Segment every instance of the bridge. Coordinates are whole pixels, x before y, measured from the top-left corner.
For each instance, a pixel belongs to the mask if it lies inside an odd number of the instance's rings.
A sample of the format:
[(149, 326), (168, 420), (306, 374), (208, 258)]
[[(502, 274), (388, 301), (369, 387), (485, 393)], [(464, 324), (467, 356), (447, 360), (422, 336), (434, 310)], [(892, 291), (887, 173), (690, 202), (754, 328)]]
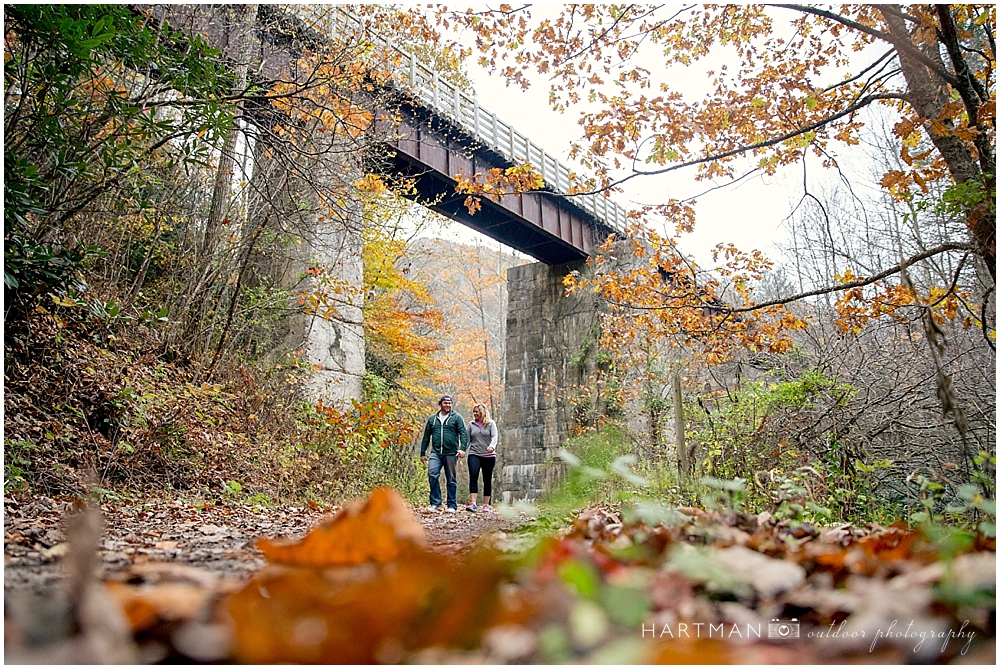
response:
[[(403, 174), (414, 179), (416, 193), (408, 194), (427, 206), (539, 261), (508, 270), (505, 401), (497, 419), (501, 427), (500, 486), (505, 500), (538, 498), (559, 471), (548, 466), (575, 425), (573, 410), (565, 396), (568, 389), (585, 387), (596, 364), (593, 342), (599, 309), (592, 294), (565, 296), (562, 280), (569, 271), (582, 268), (589, 252), (626, 224), (626, 211), (602, 195), (571, 195), (574, 184), (571, 170), (465, 92), (451, 85), (411, 54), (385, 40), (341, 6), (263, 5), (244, 7), (257, 19), (252, 31), (259, 69), (266, 78), (271, 68), (281, 73), (297, 55), (287, 32), (274, 32), (273, 18), (312, 44), (348, 34), (377, 45), (397, 63), (389, 84), (404, 101), (401, 110), (392, 110), (401, 123), (379, 136), (391, 148), (392, 160), (381, 168), (388, 174)], [(332, 316), (306, 315), (296, 329), (305, 362), (314, 368), (311, 392), (328, 403), (360, 397), (365, 366), (361, 303), (347, 297)], [(339, 228), (316, 217), (311, 235), (295, 253), (304, 267), (322, 264), (346, 285), (362, 284), (360, 219)], [(138, 5), (175, 27), (202, 34), (233, 63), (241, 62), (244, 30), (229, 10), (211, 5)], [(472, 215), (465, 205), (466, 195), (456, 193), (456, 174), (470, 175), (530, 163), (543, 178), (544, 187), (532, 192), (506, 195), (496, 202), (482, 196), (481, 209)], [(266, 174), (275, 167), (265, 161), (252, 168)], [(321, 169), (357, 170), (350, 166), (330, 163)]]
[[(560, 478), (561, 470), (548, 466), (575, 425), (575, 414), (563, 395), (571, 388), (586, 385), (596, 365), (596, 347), (588, 345), (597, 326), (598, 305), (592, 295), (565, 296), (562, 280), (569, 271), (581, 269), (592, 249), (626, 224), (626, 212), (609, 198), (592, 194), (567, 196), (573, 185), (571, 170), (504, 121), (407, 52), (367, 29), (358, 19), (340, 7), (320, 10), (307, 6), (294, 6), (294, 11), (312, 25), (336, 33), (363, 31), (366, 37), (397, 54), (402, 67), (394, 73), (396, 84), (411, 94), (414, 101), (390, 142), (395, 150), (393, 169), (415, 178), (419, 196), (433, 210), (541, 261), (507, 270), (508, 299), (504, 405), (498, 420), (503, 433), (498, 486), (505, 501), (536, 498)], [(535, 167), (546, 183), (542, 191), (503, 196), (498, 203), (482, 197), (482, 209), (471, 215), (452, 175), (471, 175), (525, 163)]]
[[(314, 30), (333, 35), (360, 34), (387, 52), (392, 52), (400, 66), (393, 73), (393, 84), (410, 96), (413, 103), (403, 107), (404, 117), (389, 139), (395, 155), (389, 170), (415, 179), (416, 196), (431, 209), (549, 265), (584, 259), (613, 232), (625, 227), (626, 211), (607, 197), (598, 194), (568, 195), (573, 186), (573, 171), (521, 133), (479, 104), (477, 99), (447, 81), (411, 53), (368, 28), (363, 21), (342, 6), (284, 5), (280, 6)], [(545, 182), (544, 188), (529, 193), (504, 195), (497, 203), (483, 196), (482, 209), (471, 215), (465, 205), (466, 194), (456, 193), (456, 175), (482, 174), (493, 168), (507, 168), (520, 164), (532, 164)]]

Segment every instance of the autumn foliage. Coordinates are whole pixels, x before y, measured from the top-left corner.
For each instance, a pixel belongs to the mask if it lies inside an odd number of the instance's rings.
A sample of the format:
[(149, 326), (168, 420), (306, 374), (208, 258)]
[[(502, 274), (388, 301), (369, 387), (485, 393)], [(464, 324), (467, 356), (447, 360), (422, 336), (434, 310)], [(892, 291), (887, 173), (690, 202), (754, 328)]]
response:
[[(510, 6), (487, 12), (453, 10), (445, 16), (475, 34), (481, 65), (526, 89), (537, 75), (548, 79), (550, 105), (556, 112), (578, 111), (582, 137), (569, 152), (596, 175), (573, 190), (613, 192), (634, 179), (652, 179), (687, 167), (698, 180), (736, 183), (755, 174), (774, 175), (779, 169), (814, 158), (825, 167), (838, 167), (839, 153), (863, 140), (873, 117), (862, 112), (872, 106), (899, 115), (894, 128), (902, 169), (886, 168), (880, 184), (903, 205), (942, 196), (934, 184), (943, 184), (950, 213), (965, 220), (968, 236), (921, 252), (879, 275), (828, 276), (815, 293), (791, 294), (764, 303), (748, 294), (752, 279), (770, 266), (762, 256), (721, 244), (714, 273), (703, 277), (684, 255), (682, 234), (695, 226), (695, 200), (664, 199), (633, 212), (644, 224), (626, 232), (649, 263), (598, 272), (590, 284), (614, 303), (632, 305), (643, 321), (672, 321), (687, 333), (696, 319), (640, 313), (683, 309), (698, 312), (714, 301), (719, 318), (708, 320), (737, 347), (745, 343), (770, 349), (788, 342), (778, 331), (801, 326), (797, 318), (779, 314), (782, 305), (820, 293), (853, 291), (838, 301), (845, 328), (914, 304), (936, 308), (955, 290), (944, 285), (923, 293), (885, 281), (916, 262), (944, 253), (973, 253), (992, 276), (995, 270), (995, 56), (990, 35), (996, 11), (980, 5), (918, 6), (855, 5), (834, 11), (803, 6), (693, 6), (684, 8), (571, 6), (556, 11)], [(708, 86), (698, 98), (671, 86), (671, 70), (703, 66)], [(480, 175), (478, 192), (491, 196), (498, 184), (513, 190), (538, 186), (493, 175)], [(771, 312), (760, 319), (739, 316), (754, 310)], [(649, 231), (661, 224), (669, 236), (662, 238)], [(863, 297), (853, 289), (869, 286)]]
[(387, 563), (399, 558), (405, 547), (412, 543), (417, 546), (426, 545), (423, 528), (413, 519), (401, 498), (391, 489), (380, 488), (374, 492), (366, 502), (355, 501), (348, 505), (332, 520), (313, 529), (307, 538), (299, 542), (274, 542), (265, 538), (258, 542), (258, 547), (270, 562), (291, 566), (320, 568), (359, 564), (367, 562)]

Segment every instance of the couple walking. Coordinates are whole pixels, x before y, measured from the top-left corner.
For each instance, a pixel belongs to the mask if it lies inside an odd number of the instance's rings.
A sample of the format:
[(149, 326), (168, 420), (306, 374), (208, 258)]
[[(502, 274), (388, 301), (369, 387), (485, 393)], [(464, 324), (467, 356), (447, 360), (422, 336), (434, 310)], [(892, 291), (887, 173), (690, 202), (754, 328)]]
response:
[(427, 464), (430, 487), (430, 510), (439, 511), (443, 509), (439, 478), (442, 468), (446, 475), (447, 512), (457, 512), (457, 460), (468, 456), (470, 479), (470, 499), (466, 511), (477, 512), (478, 482), (481, 470), (483, 478), (483, 511), (490, 511), (490, 501), (492, 489), (492, 475), (496, 460), (496, 450), (498, 434), (495, 422), (491, 419), (486, 404), (477, 403), (473, 409), (473, 421), (468, 424), (468, 430), (463, 417), (453, 410), (453, 401), (451, 395), (443, 395), (439, 401), (439, 411), (431, 416), (426, 424), (421, 445), (421, 462)]

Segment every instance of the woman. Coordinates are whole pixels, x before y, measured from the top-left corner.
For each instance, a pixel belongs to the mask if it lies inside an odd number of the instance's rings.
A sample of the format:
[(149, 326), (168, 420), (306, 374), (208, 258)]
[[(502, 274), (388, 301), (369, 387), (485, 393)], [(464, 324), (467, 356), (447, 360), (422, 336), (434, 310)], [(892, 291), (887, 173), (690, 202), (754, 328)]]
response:
[(496, 460), (496, 448), (498, 440), (498, 434), (495, 422), (490, 417), (489, 412), (485, 404), (479, 403), (473, 407), (473, 419), (468, 425), (469, 442), (468, 453), (468, 463), (470, 475), (470, 502), (466, 510), (472, 512), (478, 512), (477, 502), (479, 473), (481, 469), (483, 476), (483, 505), (482, 510), (486, 512), (491, 511), (490, 502), (492, 490), (492, 475)]

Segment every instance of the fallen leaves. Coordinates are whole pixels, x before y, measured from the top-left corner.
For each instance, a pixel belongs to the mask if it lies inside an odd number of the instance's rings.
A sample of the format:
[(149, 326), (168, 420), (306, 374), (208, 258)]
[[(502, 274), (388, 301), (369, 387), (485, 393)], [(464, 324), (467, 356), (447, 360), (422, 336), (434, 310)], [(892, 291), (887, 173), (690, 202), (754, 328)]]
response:
[(264, 540), (258, 544), (269, 560), (278, 564), (263, 571), (228, 601), (227, 610), (235, 625), (235, 659), (257, 664), (279, 662), (348, 664), (398, 661), (407, 653), (438, 645), (461, 648), (477, 647), (485, 624), (504, 612), (498, 589), (509, 569), (489, 553), (475, 554), (462, 566), (449, 557), (427, 550), (424, 532), (395, 491), (384, 488), (375, 491), (367, 501), (350, 504), (335, 518), (316, 528), (303, 541), (279, 543)]
[[(820, 661), (904, 662), (909, 658), (941, 662), (961, 657), (993, 634), (996, 582), (995, 543), (983, 537), (942, 529), (926, 534), (904, 526), (842, 526), (828, 530), (776, 521), (765, 513), (754, 518), (697, 509), (627, 510), (624, 526), (611, 514), (591, 509), (580, 515), (562, 536), (564, 541), (581, 541), (590, 548), (595, 566), (613, 555), (641, 583), (641, 573), (652, 574), (650, 586), (637, 588), (635, 596), (648, 593), (652, 611), (642, 625), (642, 637), (659, 643), (658, 662), (690, 662), (682, 649), (699, 646), (698, 653), (725, 661), (810, 663)], [(795, 630), (794, 638), (771, 634), (769, 626), (774, 620)], [(938, 644), (920, 644), (921, 637), (938, 639)], [(942, 644), (950, 635), (960, 643)], [(581, 552), (563, 550), (582, 560)], [(787, 650), (774, 646), (795, 643)], [(987, 655), (994, 642), (986, 641)]]
[(227, 609), (235, 625), (236, 660), (258, 664), (279, 662), (348, 664), (398, 661), (406, 653), (436, 645), (464, 648), (477, 646), (485, 622), (498, 612), (498, 587), (502, 574), (495, 563), (482, 561), (459, 570), (449, 557), (415, 549), (390, 564), (366, 564), (336, 572), (301, 568), (268, 568), (230, 599)]
[[(504, 541), (482, 542), (452, 555), (428, 543), (424, 529), (395, 491), (383, 488), (324, 521), (299, 540), (266, 539), (257, 542), (271, 563), (241, 583), (183, 563), (139, 561), (85, 589), (95, 610), (112, 608), (135, 642), (124, 649), (141, 661), (364, 664), (377, 663), (772, 663), (948, 661), (993, 656), (996, 581), (995, 543), (983, 538), (944, 533), (926, 535), (906, 527), (805, 527), (761, 516), (647, 506), (619, 509), (591, 508), (578, 515), (567, 528), (522, 553), (503, 554)], [(189, 536), (206, 540), (238, 533), (217, 515), (185, 521)], [(422, 520), (431, 530), (444, 521), (440, 515), (422, 514)], [(122, 635), (91, 631), (90, 645)], [(66, 559), (86, 563), (72, 548)], [(483, 519), (468, 515), (469, 528)], [(21, 654), (39, 662), (45, 655)]]
[(399, 494), (389, 488), (382, 488), (373, 492), (368, 501), (352, 503), (333, 519), (317, 527), (301, 542), (276, 542), (264, 539), (256, 545), (270, 562), (288, 565), (317, 568), (355, 565), (370, 561), (386, 563), (396, 559), (409, 544), (426, 546), (423, 527), (413, 518)]
[(790, 591), (806, 580), (806, 570), (800, 565), (791, 561), (771, 558), (741, 546), (734, 546), (714, 551), (712, 557), (722, 568), (727, 570), (736, 578), (746, 583), (762, 597), (773, 597), (783, 592)]

